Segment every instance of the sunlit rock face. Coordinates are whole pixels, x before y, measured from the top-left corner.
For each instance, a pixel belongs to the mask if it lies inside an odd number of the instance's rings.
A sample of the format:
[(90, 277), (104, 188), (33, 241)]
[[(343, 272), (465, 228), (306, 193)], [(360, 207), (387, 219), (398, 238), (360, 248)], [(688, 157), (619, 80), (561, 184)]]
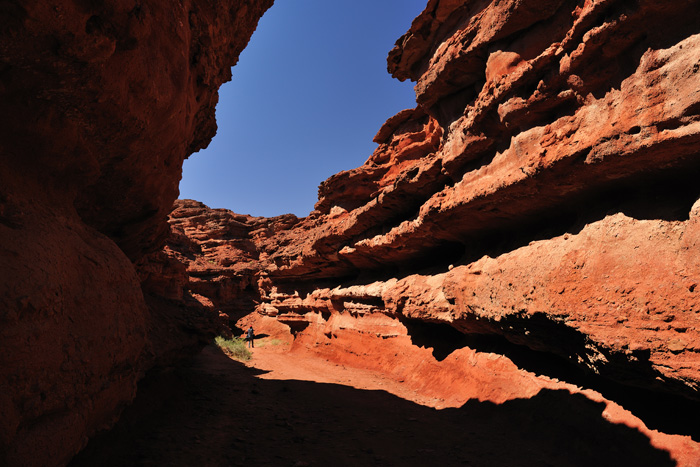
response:
[(389, 54), (388, 69), (395, 78), (414, 80), (418, 106), (390, 118), (374, 137), (379, 146), (362, 167), (337, 174), (321, 184), (316, 209), (309, 217), (249, 218), (189, 201), (178, 201), (170, 219), (172, 231), (166, 252), (186, 266), (181, 279), (181, 293), (206, 297), (214, 310), (263, 328), (284, 322), (295, 336), (294, 351), (313, 352), (339, 362), (382, 370), (432, 397), (434, 406), (458, 404), (469, 398), (499, 402), (560, 385), (574, 392), (591, 388), (633, 412), (610, 419), (644, 429), (654, 445), (669, 450), (679, 465), (695, 465), (700, 456), (696, 442), (700, 376), (700, 259), (700, 183), (700, 1), (446, 1), (432, 0)]
[[(59, 0), (55, 1), (4, 2), (0, 8), (0, 342), (0, 465), (41, 466), (65, 464), (96, 430), (108, 427), (133, 397), (137, 381), (149, 367), (197, 342), (198, 323), (187, 315), (162, 317), (147, 304), (134, 263), (148, 252), (160, 249), (168, 232), (167, 215), (177, 194), (183, 158), (207, 144), (216, 131), (214, 116), (218, 85), (230, 78), (230, 69), (272, 0), (232, 2), (177, 2), (120, 0), (92, 2)], [(189, 327), (189, 333), (173, 333), (169, 328)], [(199, 315), (197, 319), (214, 328), (216, 323)]]

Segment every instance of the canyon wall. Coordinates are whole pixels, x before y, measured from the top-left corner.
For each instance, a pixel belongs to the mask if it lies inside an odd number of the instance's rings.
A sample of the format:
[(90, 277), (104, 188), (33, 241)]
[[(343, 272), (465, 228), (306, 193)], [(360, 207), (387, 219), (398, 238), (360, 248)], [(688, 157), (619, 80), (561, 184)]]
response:
[(562, 387), (608, 401), (609, 419), (641, 429), (656, 447), (669, 450), (679, 465), (695, 465), (700, 457), (700, 434), (693, 420), (700, 412), (700, 259), (700, 183), (700, 1), (463, 1), (431, 0), (388, 56), (388, 68), (393, 77), (415, 81), (417, 107), (392, 116), (374, 137), (378, 147), (363, 166), (335, 175), (321, 184), (315, 210), (307, 217), (254, 218), (208, 208), (194, 201), (178, 201), (170, 219), (172, 230), (164, 253), (183, 269), (178, 293), (190, 294), (243, 327), (253, 323), (262, 334), (280, 333), (280, 325), (294, 336), (293, 351), (314, 353), (340, 363), (381, 370), (432, 398), (434, 406), (456, 406), (471, 398), (496, 402), (530, 396), (543, 388)]
[(207, 144), (216, 131), (214, 113), (219, 85), (231, 78), (231, 69), (271, 0), (231, 2), (194, 1), (172, 2), (119, 0), (94, 2), (58, 0), (50, 1), (2, 2), (0, 13), (0, 259), (0, 465), (43, 466), (65, 464), (97, 430), (110, 426), (134, 395), (137, 382), (149, 368), (203, 342), (214, 331), (216, 319), (195, 310), (167, 313), (152, 300), (148, 283), (143, 287), (135, 266), (145, 254), (159, 250), (168, 232), (167, 215), (177, 195), (183, 159)]
[(543, 389), (559, 389), (603, 403), (605, 420), (631, 426), (682, 465), (695, 465), (700, 458), (699, 407), (700, 235), (700, 29), (700, 1), (548, 0), (431, 0), (388, 56), (389, 71), (396, 79), (416, 81), (417, 106), (391, 117), (375, 136), (378, 147), (362, 167), (337, 174), (321, 184), (316, 209), (307, 217), (255, 218), (185, 200), (175, 202), (183, 158), (206, 145), (215, 132), (216, 93), (271, 0), (232, 2), (63, 1), (6, 3), (0, 8), (0, 253), (0, 465), (64, 465), (95, 431), (109, 426), (133, 396), (138, 379), (153, 365), (168, 364), (234, 325), (254, 324), (259, 333), (293, 336), (293, 352), (311, 352), (344, 364), (379, 370), (418, 392), (435, 408), (458, 406), (471, 399), (496, 403), (533, 396)]

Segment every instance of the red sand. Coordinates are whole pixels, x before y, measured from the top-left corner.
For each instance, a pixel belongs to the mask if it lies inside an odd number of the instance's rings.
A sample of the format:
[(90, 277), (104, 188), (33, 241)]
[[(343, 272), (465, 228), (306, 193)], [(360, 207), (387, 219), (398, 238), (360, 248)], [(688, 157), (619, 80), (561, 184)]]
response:
[(674, 465), (666, 452), (653, 449), (645, 436), (625, 426), (608, 423), (601, 415), (605, 405), (565, 391), (544, 390), (530, 399), (517, 399), (500, 405), (472, 400), (460, 408), (439, 410), (415, 403), (422, 402), (419, 394), (410, 394), (402, 385), (372, 372), (334, 365), (321, 359), (286, 352), (287, 344), (273, 345), (271, 339), (260, 341), (248, 366), (232, 360), (215, 347), (208, 347), (185, 366), (152, 373), (142, 382), (138, 396), (114, 429), (92, 440), (89, 446), (73, 461), (72, 466), (190, 466), (277, 465), (281, 466), (362, 465), (585, 466)]

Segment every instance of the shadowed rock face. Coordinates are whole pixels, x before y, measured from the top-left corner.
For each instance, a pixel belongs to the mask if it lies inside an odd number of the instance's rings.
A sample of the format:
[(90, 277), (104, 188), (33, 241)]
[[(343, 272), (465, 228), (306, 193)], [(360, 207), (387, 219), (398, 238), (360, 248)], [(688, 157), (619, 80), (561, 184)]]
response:
[[(687, 414), (697, 414), (700, 382), (699, 213), (700, 184), (700, 2), (548, 1), (431, 1), (389, 55), (389, 70), (396, 78), (415, 80), (418, 107), (392, 116), (374, 138), (379, 146), (362, 167), (337, 174), (321, 184), (316, 210), (307, 217), (249, 218), (189, 201), (178, 201), (170, 219), (172, 230), (166, 252), (186, 266), (180, 290), (204, 296), (234, 320), (254, 311), (288, 325), (295, 336), (295, 351), (311, 351), (345, 363), (381, 369), (401, 379), (413, 374), (415, 388), (424, 388), (437, 373), (446, 388), (466, 369), (453, 361), (454, 350), (467, 348), (504, 355), (526, 371), (588, 385), (643, 411), (639, 416), (658, 429), (700, 438), (691, 417), (658, 417), (670, 405)], [(474, 397), (503, 401), (523, 391), (513, 373)], [(407, 349), (411, 346), (432, 347), (437, 367), (426, 371), (423, 357)], [(694, 465), (698, 453), (668, 447), (681, 465)], [(362, 350), (374, 346), (383, 353), (370, 355)], [(264, 327), (264, 318), (246, 317)]]
[(183, 158), (207, 145), (216, 130), (214, 115), (218, 86), (230, 78), (230, 70), (271, 0), (232, 2), (187, 1), (175, 2), (114, 0), (94, 2), (63, 0), (56, 1), (2, 2), (0, 14), (0, 258), (0, 465), (61, 465), (71, 458), (95, 431), (110, 425), (133, 396), (137, 380), (154, 364), (202, 340), (199, 320), (213, 327), (206, 315), (189, 312), (163, 317), (145, 299), (133, 261), (161, 247), (168, 230), (167, 215), (177, 194)]
[[(564, 390), (607, 405), (606, 418), (636, 428), (681, 465), (695, 465), (700, 457), (696, 419), (700, 372), (699, 341), (700, 149), (700, 1), (472, 1), (432, 0), (389, 54), (389, 70), (396, 78), (416, 81), (417, 107), (392, 116), (375, 136), (378, 147), (363, 166), (331, 177), (319, 187), (319, 203), (308, 217), (255, 218), (212, 209), (193, 201), (175, 201), (183, 158), (207, 144), (215, 130), (216, 92), (271, 0), (237, 2), (9, 2), (0, 6), (0, 273), (0, 463), (12, 465), (64, 464), (97, 429), (111, 425), (147, 368), (176, 359), (240, 318), (259, 327), (286, 324), (295, 337), (294, 352), (312, 352), (345, 364), (378, 369), (455, 407), (466, 402), (455, 395), (498, 403), (532, 397), (543, 390)], [(608, 402), (590, 386), (620, 403)]]

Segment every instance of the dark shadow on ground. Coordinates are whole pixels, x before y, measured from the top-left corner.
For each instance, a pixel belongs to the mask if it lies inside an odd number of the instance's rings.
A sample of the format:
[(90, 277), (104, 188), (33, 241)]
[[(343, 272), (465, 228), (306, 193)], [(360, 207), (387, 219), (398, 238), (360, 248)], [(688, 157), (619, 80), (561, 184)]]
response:
[[(520, 368), (538, 375), (543, 375), (578, 386), (592, 389), (602, 394), (606, 399), (614, 401), (642, 420), (648, 428), (671, 434), (687, 435), (700, 442), (700, 401), (685, 397), (679, 394), (693, 395), (694, 391), (678, 381), (665, 380), (663, 376), (649, 361), (649, 352), (636, 352), (634, 359), (629, 359), (626, 354), (612, 352), (604, 348), (596, 349), (606, 357), (606, 365), (597, 365), (599, 372), (594, 372), (573, 362), (589, 360), (590, 343), (585, 335), (541, 313), (535, 313), (524, 317), (511, 316), (494, 323), (483, 320), (457, 321), (451, 325), (443, 323), (431, 322), (399, 316), (399, 320), (406, 328), (412, 343), (419, 347), (430, 348), (436, 360), (441, 361), (458, 349), (468, 347), (479, 352), (504, 355)], [(520, 337), (519, 331), (526, 328), (529, 334), (525, 342), (529, 341), (550, 349), (557, 349), (560, 353), (534, 350), (523, 344), (516, 343)], [(476, 331), (463, 333), (456, 329), (453, 325)], [(506, 329), (515, 329), (512, 336), (506, 338)]]
[(612, 424), (601, 417), (604, 405), (564, 391), (543, 391), (533, 398), (510, 401), (500, 405), (473, 401), (458, 409), (435, 410), (396, 397), (386, 392), (358, 390), (345, 386), (298, 381), (261, 380), (254, 377), (261, 372), (232, 361), (215, 348), (208, 348), (182, 368), (155, 371), (141, 383), (137, 399), (125, 412), (115, 428), (94, 438), (83, 452), (71, 462), (71, 467), (98, 466), (360, 466), (379, 465), (402, 466), (597, 466), (675, 466), (666, 452), (652, 448), (647, 437), (625, 426)]

